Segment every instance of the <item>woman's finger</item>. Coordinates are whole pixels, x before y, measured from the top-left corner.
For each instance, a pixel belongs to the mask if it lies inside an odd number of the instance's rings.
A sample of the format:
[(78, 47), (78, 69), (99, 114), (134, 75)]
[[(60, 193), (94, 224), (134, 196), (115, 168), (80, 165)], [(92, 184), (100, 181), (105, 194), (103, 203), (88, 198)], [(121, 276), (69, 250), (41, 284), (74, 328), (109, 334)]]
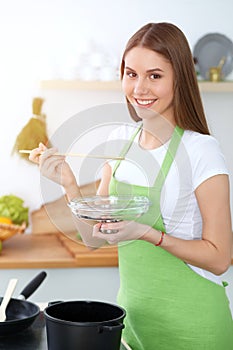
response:
[(46, 149), (43, 151), (42, 151), (41, 155), (41, 159), (45, 159), (51, 156), (54, 156), (57, 151), (57, 148), (53, 147), (53, 148)]
[(41, 141), (39, 144), (39, 149), (40, 147), (41, 151), (45, 151), (47, 148)]
[(102, 223), (98, 223), (94, 225), (93, 228), (93, 237), (96, 233), (97, 235), (99, 231), (100, 234), (100, 228), (101, 230)]
[(108, 233), (102, 233), (99, 231), (97, 232), (93, 232), (93, 237), (102, 239), (106, 241), (110, 244), (114, 244), (118, 243), (119, 239), (119, 237), (117, 237), (117, 233), (112, 234)]
[(40, 156), (40, 168), (46, 168), (50, 166), (52, 164), (56, 164), (57, 167), (57, 164), (55, 163), (61, 163), (65, 157), (57, 156), (54, 154), (58, 151), (57, 150), (56, 148), (52, 148), (50, 149), (46, 149)]
[(41, 152), (39, 148), (35, 148), (37, 149), (33, 149), (30, 153), (29, 156), (29, 160), (35, 163), (39, 164), (39, 160), (40, 158)]
[(106, 240), (106, 234), (105, 234), (100, 231), (102, 226), (102, 223), (97, 223), (97, 224), (93, 226), (93, 234), (92, 232), (93, 237), (96, 237), (101, 238)]
[(103, 224), (99, 223), (93, 226), (93, 237), (98, 238), (100, 238), (106, 241), (110, 244), (117, 244), (119, 241), (119, 234), (115, 233), (103, 233), (99, 230), (103, 227)]
[(44, 152), (47, 148), (44, 144), (40, 142), (38, 147), (32, 150), (29, 155), (29, 160), (33, 162), (38, 164), (40, 160), (40, 156), (42, 152)]
[(101, 228), (105, 230), (118, 230), (118, 231), (122, 229), (125, 225), (126, 224), (122, 221), (118, 222), (111, 222), (107, 223), (103, 222)]

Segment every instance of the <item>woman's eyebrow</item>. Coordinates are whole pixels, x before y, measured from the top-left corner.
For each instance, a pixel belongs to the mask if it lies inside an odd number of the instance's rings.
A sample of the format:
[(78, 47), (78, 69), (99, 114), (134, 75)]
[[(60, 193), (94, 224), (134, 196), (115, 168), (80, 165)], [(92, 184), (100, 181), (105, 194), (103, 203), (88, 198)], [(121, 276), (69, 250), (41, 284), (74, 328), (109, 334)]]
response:
[[(163, 72), (163, 70), (159, 68), (153, 68), (146, 71), (147, 72), (149, 73), (154, 72)], [(128, 69), (135, 72), (136, 71), (132, 68), (128, 66), (125, 66), (125, 69)]]
[(125, 69), (127, 69), (131, 70), (135, 72), (135, 70), (128, 66), (125, 66)]
[(157, 71), (162, 72), (164, 71), (160, 68), (152, 68), (154, 69), (150, 69), (145, 72), (149, 72), (148, 73), (156, 71), (157, 73)]

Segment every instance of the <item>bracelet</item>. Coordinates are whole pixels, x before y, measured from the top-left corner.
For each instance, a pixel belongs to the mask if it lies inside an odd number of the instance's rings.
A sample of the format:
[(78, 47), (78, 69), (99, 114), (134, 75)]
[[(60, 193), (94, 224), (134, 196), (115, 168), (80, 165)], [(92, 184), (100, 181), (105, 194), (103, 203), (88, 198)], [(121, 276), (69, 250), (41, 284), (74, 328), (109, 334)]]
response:
[(160, 246), (162, 243), (164, 238), (165, 232), (161, 232), (161, 236), (160, 239), (157, 244), (154, 245), (156, 246)]

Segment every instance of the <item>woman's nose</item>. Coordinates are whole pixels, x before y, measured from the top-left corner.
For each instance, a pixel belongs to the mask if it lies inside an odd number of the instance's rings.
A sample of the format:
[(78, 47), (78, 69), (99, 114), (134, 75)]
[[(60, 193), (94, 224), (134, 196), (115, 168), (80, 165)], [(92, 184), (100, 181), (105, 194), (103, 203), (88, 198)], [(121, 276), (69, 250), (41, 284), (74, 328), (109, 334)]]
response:
[(147, 83), (145, 79), (139, 79), (141, 78), (137, 79), (137, 81), (135, 81), (134, 89), (134, 93), (138, 95), (145, 94), (148, 92), (149, 88)]

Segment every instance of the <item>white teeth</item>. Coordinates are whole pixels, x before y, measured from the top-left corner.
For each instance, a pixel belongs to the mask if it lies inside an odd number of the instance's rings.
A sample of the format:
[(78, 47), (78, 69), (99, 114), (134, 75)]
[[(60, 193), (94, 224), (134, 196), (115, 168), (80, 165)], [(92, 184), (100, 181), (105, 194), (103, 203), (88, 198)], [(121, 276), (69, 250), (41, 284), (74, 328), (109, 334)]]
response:
[(147, 105), (152, 103), (156, 100), (140, 100), (138, 99), (136, 100), (138, 104), (145, 105)]

